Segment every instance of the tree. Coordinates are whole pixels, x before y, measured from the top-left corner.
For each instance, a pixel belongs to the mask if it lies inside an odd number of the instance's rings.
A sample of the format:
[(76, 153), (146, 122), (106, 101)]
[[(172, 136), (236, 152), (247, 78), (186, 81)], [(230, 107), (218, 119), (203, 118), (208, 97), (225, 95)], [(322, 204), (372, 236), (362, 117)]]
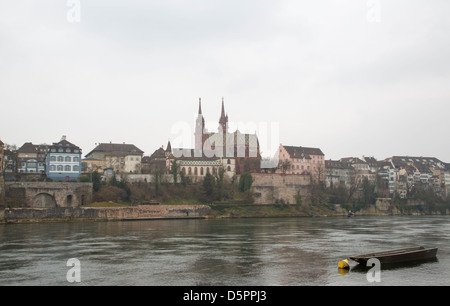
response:
[(94, 192), (98, 192), (100, 190), (101, 184), (101, 176), (96, 169), (95, 171), (91, 173), (91, 180), (93, 184), (93, 190)]
[(176, 160), (173, 160), (171, 165), (171, 169), (173, 176), (173, 181), (175, 185), (177, 184), (178, 174), (179, 165), (177, 164)]
[(218, 172), (216, 175), (217, 194), (218, 200), (220, 201), (222, 200), (223, 190), (224, 176), (225, 170), (222, 166), (221, 168), (219, 168)]
[(278, 165), (278, 169), (280, 169), (281, 170), (283, 174), (287, 174), (286, 173), (291, 167), (291, 162), (287, 159), (285, 160), (280, 160)]
[(250, 173), (245, 173), (240, 176), (239, 185), (239, 190), (242, 192), (246, 192), (244, 191), (250, 190), (251, 187), (253, 182), (253, 179)]
[(367, 177), (364, 177), (361, 188), (361, 195), (360, 204), (361, 204), (363, 208), (375, 203), (376, 201), (375, 184), (369, 181)]
[(208, 200), (210, 201), (214, 192), (214, 190), (215, 178), (208, 172), (205, 176), (203, 182), (203, 188)]

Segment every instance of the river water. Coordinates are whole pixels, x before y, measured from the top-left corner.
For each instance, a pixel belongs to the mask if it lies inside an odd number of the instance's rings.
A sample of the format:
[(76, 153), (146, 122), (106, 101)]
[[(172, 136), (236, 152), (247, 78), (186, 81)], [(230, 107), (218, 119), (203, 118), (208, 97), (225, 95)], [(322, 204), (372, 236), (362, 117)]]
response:
[[(205, 220), (167, 220), (22, 224), (0, 224), (0, 285), (27, 285), (36, 286), (59, 285), (82, 285), (97, 286), (111, 285), (198, 286), (202, 285), (219, 286), (225, 285), (234, 286), (360, 285), (450, 285), (450, 216), (363, 217), (358, 216), (351, 218), (262, 218)], [(370, 282), (367, 277), (368, 269), (351, 261), (351, 269), (345, 273), (338, 270), (337, 263), (346, 257), (375, 251), (416, 246), (438, 247), (437, 260), (413, 265), (392, 267), (380, 270), (380, 282)], [(65, 265), (70, 258), (78, 258), (80, 282), (68, 283), (67, 272), (73, 267)]]

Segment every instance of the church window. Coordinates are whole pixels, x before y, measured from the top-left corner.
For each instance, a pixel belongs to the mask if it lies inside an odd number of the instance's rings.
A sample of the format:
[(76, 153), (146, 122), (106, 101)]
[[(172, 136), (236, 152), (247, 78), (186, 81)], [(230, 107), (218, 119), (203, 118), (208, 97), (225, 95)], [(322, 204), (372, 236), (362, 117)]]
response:
[(198, 174), (198, 172), (197, 167), (194, 167), (194, 175), (197, 176)]
[(200, 175), (204, 175), (204, 171), (202, 166), (200, 169)]
[(192, 175), (192, 170), (190, 166), (188, 169), (188, 175)]
[(210, 170), (208, 166), (206, 169), (206, 173), (209, 174), (210, 174)]

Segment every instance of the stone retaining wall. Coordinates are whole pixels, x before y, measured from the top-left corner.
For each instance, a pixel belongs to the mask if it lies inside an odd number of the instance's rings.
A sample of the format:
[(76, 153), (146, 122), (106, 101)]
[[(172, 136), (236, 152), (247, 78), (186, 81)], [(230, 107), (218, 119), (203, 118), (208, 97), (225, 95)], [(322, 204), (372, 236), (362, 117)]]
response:
[(210, 208), (205, 205), (137, 205), (139, 206), (121, 207), (67, 207), (45, 208), (6, 208), (0, 215), (0, 222), (5, 222), (44, 221), (88, 220), (102, 220), (106, 221), (113, 220), (133, 220), (181, 218), (206, 218), (210, 212)]

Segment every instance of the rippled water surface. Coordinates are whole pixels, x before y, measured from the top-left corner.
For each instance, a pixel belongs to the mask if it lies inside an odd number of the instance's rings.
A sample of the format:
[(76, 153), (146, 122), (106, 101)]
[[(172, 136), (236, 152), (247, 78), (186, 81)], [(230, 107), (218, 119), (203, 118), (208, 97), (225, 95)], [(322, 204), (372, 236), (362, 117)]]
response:
[(256, 285), (374, 285), (366, 280), (367, 268), (363, 269), (352, 262), (352, 269), (346, 273), (339, 273), (337, 262), (349, 256), (376, 251), (420, 245), (439, 248), (436, 261), (381, 269), (381, 285), (450, 285), (450, 218), (446, 216), (404, 217), (311, 218), (278, 218), (206, 220), (164, 220), (117, 222), (85, 222), (0, 225), (0, 285), (73, 285), (67, 281), (66, 274), (71, 267), (66, 267), (67, 259), (77, 258), (81, 265), (81, 285), (235, 285), (239, 286)]

